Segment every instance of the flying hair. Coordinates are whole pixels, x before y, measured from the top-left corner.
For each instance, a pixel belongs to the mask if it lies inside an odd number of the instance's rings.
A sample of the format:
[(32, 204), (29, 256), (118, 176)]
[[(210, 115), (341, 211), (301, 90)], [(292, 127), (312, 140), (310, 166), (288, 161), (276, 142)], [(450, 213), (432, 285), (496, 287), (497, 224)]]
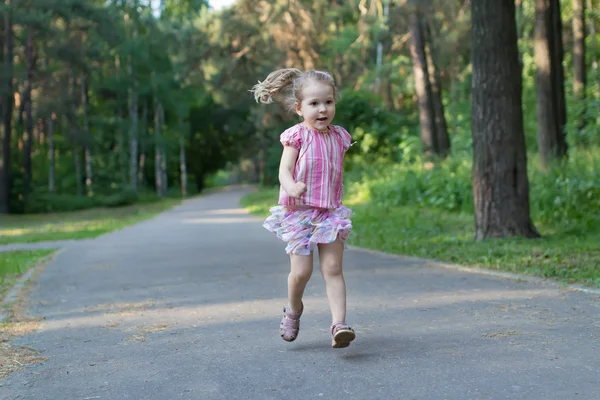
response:
[(302, 91), (310, 81), (328, 84), (332, 87), (334, 93), (334, 97), (337, 101), (338, 95), (338, 91), (333, 77), (330, 73), (323, 71), (310, 70), (305, 72), (295, 68), (289, 68), (285, 69), (280, 69), (270, 73), (264, 81), (257, 84), (250, 90), (254, 95), (256, 102), (268, 104), (276, 100), (282, 102), (288, 111), (294, 112), (294, 104), (302, 102)]

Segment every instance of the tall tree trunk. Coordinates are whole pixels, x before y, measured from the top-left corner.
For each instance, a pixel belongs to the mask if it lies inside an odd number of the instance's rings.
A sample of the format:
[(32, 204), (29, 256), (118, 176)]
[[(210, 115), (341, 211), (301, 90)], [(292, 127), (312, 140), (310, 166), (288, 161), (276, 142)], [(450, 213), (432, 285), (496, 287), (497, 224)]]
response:
[(25, 112), (24, 147), (24, 161), (23, 165), (24, 169), (23, 192), (23, 203), (27, 204), (30, 191), (31, 179), (32, 175), (31, 162), (33, 135), (32, 97), (32, 86), (34, 62), (34, 45), (33, 30), (28, 27), (27, 34), (27, 39), (25, 53), (26, 68), (25, 93), (23, 100)]
[[(375, 89), (375, 93), (379, 93), (381, 86), (381, 73), (383, 57), (383, 42), (380, 38), (377, 44), (376, 65)], [(389, 12), (390, 4), (390, 0), (385, 0), (384, 9), (381, 24), (382, 28), (386, 26)]]
[(3, 58), (4, 73), (1, 77), (1, 81), (2, 119), (3, 129), (1, 141), (2, 149), (0, 163), (0, 213), (9, 213), (9, 209), (11, 185), (11, 176), (10, 172), (11, 164), (11, 145), (12, 129), (13, 97), (13, 84), (12, 86), (13, 74), (14, 42), (14, 34), (12, 20), (12, 13), (10, 9), (12, 5), (10, 0), (6, 0), (5, 3), (9, 8), (3, 14), (4, 39), (6, 40), (6, 51), (2, 45), (1, 51)]
[(144, 182), (144, 173), (146, 158), (146, 142), (149, 135), (148, 134), (147, 117), (148, 119), (148, 106), (146, 101), (143, 102), (142, 110), (141, 127), (140, 131), (142, 136), (140, 139), (140, 149), (138, 171), (138, 177), (137, 175), (138, 183), (138, 187), (143, 186)]
[[(600, 126), (600, 71), (598, 59), (598, 47), (596, 37), (595, 20), (592, 14), (589, 19), (590, 52), (592, 60), (592, 68), (594, 83), (594, 96), (596, 100), (597, 108), (596, 116), (597, 115), (596, 123)], [(594, 9), (593, 8), (592, 0), (587, 0), (587, 8), (591, 13)]]
[(182, 132), (181, 132), (179, 140), (180, 154), (180, 180), (182, 196), (184, 197), (188, 195), (187, 178), (187, 170), (186, 159), (185, 144), (184, 135), (186, 130), (184, 128), (184, 123), (183, 118), (179, 117), (179, 126)]
[(73, 146), (74, 159), (75, 167), (76, 182), (77, 196), (83, 196), (82, 173), (82, 169), (81, 160), (80, 149), (78, 145), (74, 143)]
[[(516, 14), (517, 36), (517, 43), (518, 45), (523, 37), (524, 30), (525, 20), (523, 12), (523, 0), (515, 0)], [(523, 66), (523, 59), (522, 54), (519, 50), (519, 59), (520, 69), (522, 72)]]
[[(586, 68), (585, 45), (586, 32), (585, 25), (585, 4), (584, 0), (573, 0), (573, 37), (574, 41), (573, 46), (573, 66), (574, 70), (573, 79), (573, 89), (575, 97), (580, 104), (585, 100), (586, 92)], [(585, 116), (583, 112), (577, 116), (577, 129), (580, 130), (585, 127)]]
[(92, 137), (90, 133), (88, 111), (88, 105), (89, 101), (88, 92), (88, 84), (86, 74), (82, 72), (81, 79), (81, 99), (83, 120), (84, 146), (84, 157), (86, 177), (86, 191), (88, 196), (93, 196), (93, 182), (92, 159), (92, 155), (91, 148), (93, 141)]
[(434, 114), (434, 118), (436, 130), (436, 139), (438, 146), (438, 154), (445, 158), (450, 152), (450, 140), (447, 127), (444, 106), (442, 100), (442, 91), (440, 70), (437, 63), (437, 51), (436, 51), (430, 24), (428, 20), (424, 17), (423, 23), (425, 42), (425, 48), (427, 59), (431, 89)]
[(48, 137), (48, 189), (51, 194), (55, 191), (55, 152), (54, 129), (54, 124), (55, 114), (51, 112), (51, 115), (48, 119), (47, 125), (48, 131), (47, 133)]
[(418, 101), (420, 125), (422, 149), (424, 154), (437, 153), (439, 148), (437, 141), (432, 95), (425, 49), (424, 37), (422, 29), (422, 12), (417, 8), (410, 16), (411, 50), (416, 90)]
[[(162, 193), (163, 197), (166, 197), (168, 193), (168, 189), (169, 183), (168, 184), (167, 162), (167, 158), (166, 149), (164, 141), (160, 145), (161, 151), (161, 160), (160, 167), (161, 165), (162, 183), (163, 181), (162, 189)], [(161, 133), (165, 125), (165, 114), (163, 106), (161, 102), (159, 109), (160, 109), (160, 119)]]
[[(129, 115), (130, 119), (129, 142), (129, 183), (133, 190), (137, 192), (137, 183), (138, 175), (137, 171), (138, 163), (138, 123), (138, 88), (137, 77), (134, 73), (133, 62), (131, 57), (128, 58), (128, 73), (131, 86), (129, 90)], [(138, 36), (138, 30), (136, 25), (134, 32), (134, 41)], [(138, 22), (134, 20), (134, 25)]]
[(157, 101), (155, 101), (154, 120), (154, 131), (155, 153), (155, 181), (156, 191), (157, 195), (162, 197), (164, 192), (163, 188), (164, 184), (164, 177), (162, 173), (162, 158), (163, 160), (162, 152), (161, 117), (160, 117), (162, 105)]
[(471, 2), (472, 20), (472, 120), (473, 154), (472, 180), (475, 210), (475, 239), (479, 240), (488, 238), (514, 236), (539, 237), (530, 217), (529, 192), (521, 97), (522, 85), (519, 65), (514, 0), (480, 0)]
[(555, 15), (559, 9), (558, 0), (535, 0), (535, 51), (536, 73), (538, 132), (538, 145), (542, 167), (546, 168), (553, 159), (557, 159), (566, 155), (567, 151), (565, 132), (566, 114), (564, 96), (564, 78), (562, 64), (562, 38), (560, 34), (560, 14)]

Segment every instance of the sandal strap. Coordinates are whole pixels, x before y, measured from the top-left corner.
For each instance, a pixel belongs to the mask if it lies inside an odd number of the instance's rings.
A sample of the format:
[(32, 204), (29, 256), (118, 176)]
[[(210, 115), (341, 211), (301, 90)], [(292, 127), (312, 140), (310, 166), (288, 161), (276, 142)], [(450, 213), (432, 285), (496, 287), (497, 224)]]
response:
[(340, 330), (342, 329), (349, 330), (353, 331), (353, 329), (343, 321), (340, 321), (333, 324), (332, 323), (331, 330), (331, 334), (332, 336)]

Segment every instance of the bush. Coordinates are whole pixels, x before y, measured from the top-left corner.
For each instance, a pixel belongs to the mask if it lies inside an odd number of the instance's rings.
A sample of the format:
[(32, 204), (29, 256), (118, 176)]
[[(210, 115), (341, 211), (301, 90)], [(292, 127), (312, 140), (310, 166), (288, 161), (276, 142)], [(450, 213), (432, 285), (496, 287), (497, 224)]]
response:
[[(349, 197), (367, 198), (379, 205), (387, 207), (408, 206), (430, 207), (455, 212), (473, 213), (473, 201), (471, 179), (471, 161), (468, 156), (456, 156), (436, 163), (424, 161), (420, 159), (414, 162), (405, 162), (393, 165), (389, 162), (367, 167), (358, 171), (354, 170), (348, 175), (347, 184)], [(600, 175), (596, 172), (600, 163), (600, 150), (581, 150), (573, 149), (570, 153), (569, 159), (557, 165), (549, 171), (541, 171), (536, 157), (531, 157), (528, 168), (529, 176), (531, 213), (534, 221), (549, 225), (556, 224), (596, 224), (600, 218)]]
[(65, 194), (43, 193), (32, 193), (29, 198), (25, 210), (26, 213), (43, 213), (56, 212), (73, 211), (102, 206), (102, 199), (95, 197), (80, 196)]
[(101, 204), (105, 207), (119, 207), (124, 206), (131, 205), (137, 202), (138, 198), (138, 194), (134, 191), (130, 189), (105, 197)]

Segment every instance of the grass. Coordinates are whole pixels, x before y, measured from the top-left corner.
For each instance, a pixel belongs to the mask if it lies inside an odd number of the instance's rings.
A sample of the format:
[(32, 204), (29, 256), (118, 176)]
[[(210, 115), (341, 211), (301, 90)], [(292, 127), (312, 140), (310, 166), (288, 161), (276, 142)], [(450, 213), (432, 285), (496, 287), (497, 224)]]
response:
[[(416, 206), (382, 206), (368, 200), (355, 198), (345, 202), (355, 213), (352, 219), (354, 228), (348, 243), (355, 246), (397, 254), (419, 257), (457, 264), (554, 279), (563, 283), (576, 283), (600, 288), (600, 228), (595, 227), (570, 225), (566, 226), (536, 225), (544, 237), (535, 240), (518, 238), (489, 240), (478, 242), (473, 241), (473, 215)], [(269, 207), (277, 202), (277, 189), (268, 188), (250, 194), (242, 200), (242, 205), (255, 214), (267, 216)]]
[(44, 250), (34, 250), (14, 251), (0, 252), (0, 299), (3, 299), (8, 291), (19, 277), (26, 272), (44, 257), (54, 252), (54, 250), (42, 249)]
[(180, 200), (167, 199), (152, 203), (146, 203), (114, 208), (100, 208), (69, 212), (46, 214), (12, 215), (0, 215), (0, 244), (22, 243), (46, 241), (93, 238), (108, 232), (120, 229), (152, 217), (178, 204)]

